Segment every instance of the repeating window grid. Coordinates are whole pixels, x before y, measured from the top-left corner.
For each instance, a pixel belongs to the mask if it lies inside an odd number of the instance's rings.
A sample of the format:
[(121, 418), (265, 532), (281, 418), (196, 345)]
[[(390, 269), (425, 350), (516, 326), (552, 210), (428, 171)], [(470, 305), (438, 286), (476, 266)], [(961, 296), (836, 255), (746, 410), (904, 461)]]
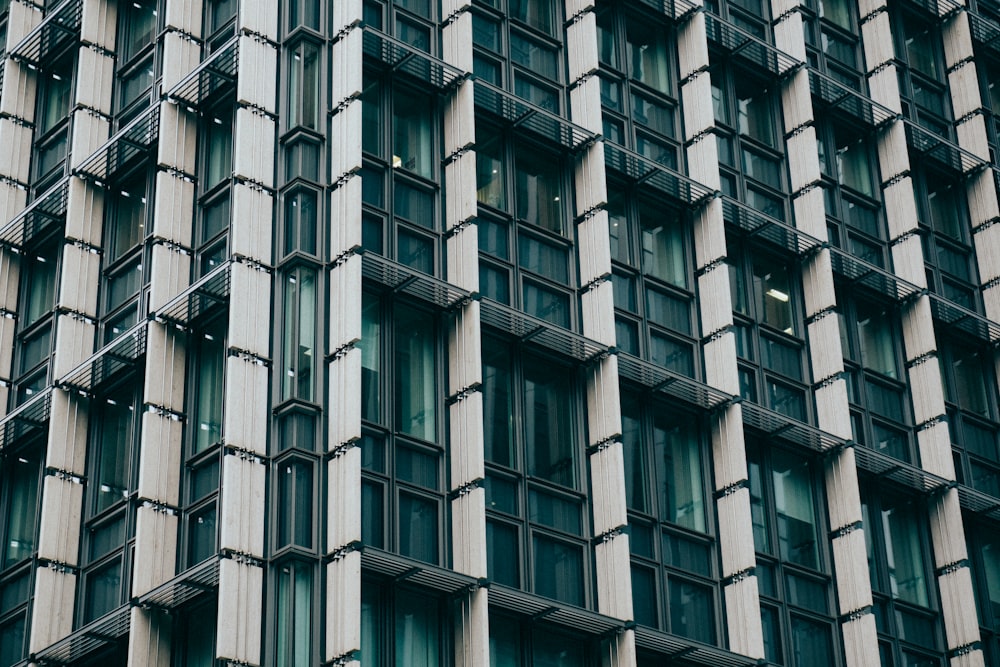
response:
[(490, 665), (494, 667), (582, 667), (600, 663), (597, 656), (614, 656), (613, 639), (604, 639), (600, 641), (582, 634), (576, 634), (566, 629), (547, 625), (534, 619), (516, 616), (491, 610), (489, 618), (489, 649)]
[(802, 317), (800, 274), (797, 262), (765, 255), (755, 247), (742, 247), (731, 243), (728, 260), (734, 316), (741, 397), (801, 421), (809, 422), (812, 417), (812, 396), (809, 385), (811, 375), (804, 337), (805, 328)]
[(864, 74), (866, 70), (858, 32), (858, 8), (855, 0), (808, 0), (802, 8), (808, 61), (809, 66), (866, 95), (867, 85)]
[(496, 583), (526, 590), (583, 608), (590, 605), (589, 518), (586, 514), (586, 480), (580, 444), (579, 401), (570, 369), (508, 346), (504, 341), (486, 338), (484, 342), (484, 415), (486, 438), (487, 569)]
[(878, 162), (875, 155), (875, 139), (873, 135), (859, 131), (831, 118), (817, 121), (817, 148), (820, 165), (829, 240), (836, 246), (865, 261), (882, 268), (889, 267), (887, 234), (880, 199)]
[(722, 192), (747, 204), (758, 211), (782, 221), (787, 219), (788, 198), (787, 194), (788, 182), (787, 167), (782, 150), (782, 126), (777, 89), (763, 81), (755, 80), (753, 73), (730, 66), (713, 58), (711, 73), (711, 84)]
[(837, 301), (840, 306), (839, 319), (841, 339), (854, 439), (858, 442), (894, 457), (914, 464), (918, 462), (913, 435), (909, 393), (904, 370), (900, 315), (894, 307), (883, 303), (851, 298), (840, 291)]
[(230, 97), (232, 90), (228, 89), (220, 92), (218, 102), (204, 113), (201, 118), (199, 138), (199, 157), (198, 209), (194, 219), (193, 240), (194, 260), (192, 264), (195, 278), (205, 275), (229, 258), (229, 230), (231, 222), (235, 110)]
[(895, 48), (895, 57), (903, 114), (927, 129), (949, 139), (953, 137), (951, 100), (945, 66), (941, 32), (937, 16), (924, 16), (913, 11), (903, 3), (898, 2), (890, 6), (890, 15), (892, 19), (892, 32)]
[(14, 390), (11, 399), (12, 408), (23, 403), (48, 386), (50, 362), (54, 347), (55, 309), (60, 263), (60, 244), (56, 238), (46, 238), (26, 249), (20, 256), (20, 294), (17, 323), (16, 345), (13, 363)]
[(777, 664), (804, 667), (821, 664), (836, 664), (840, 648), (832, 612), (834, 605), (825, 527), (821, 478), (813, 462), (777, 448), (752, 445), (748, 451), (748, 465), (757, 577), (761, 600), (761, 613), (766, 659)]
[[(473, 70), (476, 77), (509, 91), (538, 106), (558, 114), (563, 107), (563, 82), (566, 77), (562, 52), (561, 3), (542, 0), (535, 2), (524, 2), (520, 0), (486, 0), (473, 3)], [(505, 5), (511, 5), (506, 12)]]
[(439, 324), (432, 314), (366, 291), (363, 298), (362, 351), (362, 539), (366, 544), (437, 565), (446, 563), (445, 547), (447, 536), (444, 459), (445, 451), (442, 431), (443, 399), (441, 392), (444, 354)]
[(997, 418), (998, 414), (993, 351), (972, 343), (951, 337), (939, 329), (937, 333), (938, 355), (945, 392), (945, 399), (958, 480), (1000, 499), (1000, 451), (997, 446), (1000, 429)]
[(321, 139), (326, 128), (323, 111), (326, 107), (323, 71), (326, 51), (320, 37), (311, 31), (299, 27), (283, 44), (285, 67), (286, 108), (281, 116), (285, 131), (291, 131), (297, 129)]
[(687, 216), (682, 212), (612, 184), (611, 193), (607, 207), (614, 273), (612, 277), (615, 304), (617, 344), (623, 351), (646, 359), (689, 377), (700, 377), (702, 364), (698, 352), (698, 319), (694, 309), (695, 300), (690, 225)]
[(937, 609), (936, 587), (930, 569), (933, 562), (928, 534), (926, 509), (919, 501), (895, 495), (889, 490), (881, 489), (879, 494), (872, 485), (862, 492), (862, 510), (870, 577), (872, 584), (875, 617), (882, 664), (912, 664), (942, 666), (943, 662), (940, 615)]
[(158, 44), (160, 25), (159, 0), (133, 0), (119, 5), (118, 51), (116, 61), (116, 71), (114, 104), (117, 127), (121, 128), (156, 101), (154, 97), (158, 70), (161, 66)]
[(32, 191), (36, 196), (47, 191), (49, 187), (67, 173), (72, 114), (74, 106), (74, 82), (76, 70), (75, 58), (71, 51), (53, 56), (50, 60), (51, 65), (39, 71), (35, 120), (34, 147), (32, 159)]
[(141, 401), (141, 379), (133, 375), (92, 401), (88, 477), (81, 560), (83, 564), (76, 610), (77, 626), (82, 626), (125, 604), (131, 597), (131, 569), (133, 564), (137, 500), (136, 487), (139, 453), (139, 429)]
[(763, 0), (707, 0), (704, 7), (709, 11), (766, 42), (771, 42), (770, 9), (770, 2)]
[(440, 40), (438, 17), (438, 4), (430, 0), (365, 0), (363, 7), (363, 20), (365, 24), (393, 36), (397, 39), (415, 48), (437, 56)]
[(0, 517), (0, 542), (3, 546), (0, 556), (0, 643), (0, 665), (6, 666), (18, 662), (26, 656), (34, 577), (34, 558), (37, 552), (38, 529), (43, 471), (42, 452), (45, 444), (37, 442), (27, 442), (11, 448), (0, 458), (0, 505), (5, 511)]
[(605, 139), (626, 147), (672, 169), (683, 169), (683, 154), (677, 140), (681, 135), (677, 98), (676, 43), (673, 28), (654, 15), (625, 10), (622, 3), (598, 14), (598, 39), (601, 68), (600, 86)]
[(440, 275), (442, 262), (442, 253), (439, 165), (441, 152), (440, 122), (442, 117), (436, 97), (415, 90), (400, 77), (377, 77), (368, 72), (362, 97), (363, 113), (362, 146), (364, 153), (364, 167), (361, 172), (363, 193), (362, 244), (364, 248), (427, 274)]

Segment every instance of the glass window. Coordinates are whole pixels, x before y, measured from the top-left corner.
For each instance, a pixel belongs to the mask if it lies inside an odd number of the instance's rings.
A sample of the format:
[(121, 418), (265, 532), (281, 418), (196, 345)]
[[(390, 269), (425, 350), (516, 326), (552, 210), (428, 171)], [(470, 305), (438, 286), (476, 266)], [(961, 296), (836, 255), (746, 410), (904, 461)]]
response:
[(315, 270), (307, 267), (300, 267), (288, 273), (285, 277), (284, 298), (283, 351), (284, 361), (282, 383), (282, 399), (295, 397), (308, 401), (314, 400), (314, 358), (316, 338), (316, 313), (317, 303)]
[(313, 255), (317, 255), (317, 237), (318, 229), (317, 206), (317, 192), (310, 189), (297, 189), (285, 195), (285, 205), (284, 250), (285, 254), (299, 251)]
[(424, 312), (407, 307), (398, 306), (395, 312), (395, 368), (397, 375), (395, 386), (396, 423), (400, 432), (431, 442), (436, 441), (436, 407), (438, 400), (436, 385), (436, 363), (434, 322)]
[(320, 29), (320, 0), (293, 0), (289, 5), (289, 31), (299, 26), (305, 26), (316, 30)]
[(568, 487), (575, 488), (577, 484), (578, 451), (572, 434), (571, 391), (570, 378), (563, 373), (557, 372), (540, 359), (528, 359), (524, 369), (524, 430), (527, 454), (527, 474)]
[(392, 167), (413, 172), (425, 178), (434, 178), (433, 166), (436, 152), (432, 151), (432, 138), (431, 123), (432, 113), (431, 98), (424, 96), (411, 96), (398, 94), (394, 97), (393, 116), (393, 125), (394, 149), (392, 160)]
[(1, 567), (6, 568), (32, 555), (36, 547), (37, 525), (41, 464), (40, 453), (36, 448), (16, 453), (4, 460), (4, 486), (6, 493), (0, 496), (6, 509), (5, 521), (0, 527), (4, 532), (0, 534), (4, 537)]
[(626, 48), (630, 71), (632, 78), (662, 93), (669, 93), (671, 89), (667, 44), (665, 33), (655, 25), (636, 19), (628, 21), (626, 29)]
[(135, 409), (133, 402), (133, 395), (129, 390), (107, 396), (100, 407), (96, 423), (99, 433), (96, 444), (95, 473), (92, 477), (95, 492), (95, 514), (127, 499), (132, 487), (131, 478), (131, 465), (134, 441)]
[(307, 548), (313, 548), (313, 502), (314, 498), (313, 467), (307, 460), (287, 459), (277, 465), (279, 508), (280, 514), (278, 518), (278, 548), (291, 544)]
[(531, 150), (516, 150), (515, 179), (517, 210), (517, 218), (528, 222), (555, 233), (563, 233), (563, 214), (564, 206), (561, 202), (562, 196), (562, 178), (560, 165), (555, 159)]
[(223, 322), (220, 321), (194, 338), (193, 356), (197, 361), (192, 368), (195, 379), (194, 390), (196, 397), (192, 419), (195, 428), (193, 452), (197, 453), (205, 450), (221, 441), (222, 433), (223, 388), (225, 375), (226, 355)]
[(443, 664), (448, 664), (448, 650), (444, 644), (447, 634), (445, 630), (446, 615), (434, 597), (422, 592), (362, 581), (361, 631), (361, 652), (365, 667), (388, 667), (392, 665), (411, 665), (415, 667), (438, 667)]
[(302, 42), (291, 47), (288, 71), (288, 128), (300, 126), (319, 131), (320, 91), (320, 73), (321, 67), (320, 50), (310, 42)]
[(202, 126), (205, 133), (205, 139), (203, 144), (205, 153), (205, 166), (203, 186), (203, 190), (208, 190), (225, 179), (229, 178), (232, 174), (233, 130), (233, 118), (230, 111), (229, 115), (210, 116)]
[(297, 561), (277, 567), (276, 620), (276, 665), (283, 667), (307, 667), (314, 664), (312, 641), (313, 611), (313, 575), (312, 566)]

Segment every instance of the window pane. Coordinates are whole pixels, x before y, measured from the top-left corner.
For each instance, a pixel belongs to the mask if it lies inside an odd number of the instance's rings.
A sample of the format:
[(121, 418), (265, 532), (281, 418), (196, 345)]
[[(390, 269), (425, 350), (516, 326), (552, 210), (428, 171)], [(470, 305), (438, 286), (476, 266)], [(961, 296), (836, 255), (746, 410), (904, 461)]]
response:
[(379, 484), (362, 481), (362, 523), (361, 530), (363, 543), (378, 548), (385, 548), (384, 527), (384, 500), (383, 487)]
[(401, 91), (395, 91), (393, 110), (393, 149), (392, 166), (410, 171), (426, 178), (433, 178), (434, 156), (432, 152), (431, 98)]
[(479, 202), (504, 210), (507, 209), (505, 180), (506, 172), (504, 161), (502, 142), (498, 136), (477, 144), (476, 148), (477, 170), (477, 197)]
[(86, 575), (85, 610), (85, 623), (96, 619), (119, 606), (121, 601), (122, 565), (119, 557), (107, 566)]
[(395, 650), (398, 664), (405, 664), (409, 667), (438, 667), (442, 664), (440, 655), (441, 629), (441, 620), (433, 602), (429, 602), (426, 596), (402, 591), (397, 595), (395, 609)]
[(549, 366), (540, 360), (526, 357), (524, 367), (525, 396), (524, 425), (527, 455), (527, 471), (529, 475), (538, 477), (554, 483), (573, 488), (577, 486), (577, 446), (572, 427), (570, 378), (565, 369)]
[(794, 334), (795, 329), (791, 299), (791, 286), (788, 267), (783, 265), (763, 260), (759, 260), (754, 263), (753, 270), (754, 292), (757, 303), (758, 316), (763, 323), (787, 333)]
[(292, 460), (278, 465), (279, 504), (278, 537), (278, 547), (293, 544), (307, 548), (312, 548), (313, 522), (312, 518), (313, 500), (313, 479), (312, 466), (306, 462)]
[(791, 639), (794, 664), (799, 665), (823, 665), (834, 664), (831, 634), (831, 629), (828, 625), (796, 616), (791, 617)]
[(6, 542), (3, 551), (3, 563), (5, 567), (30, 556), (35, 549), (36, 519), (38, 508), (39, 467), (41, 463), (38, 451), (33, 450), (5, 459), (6, 472), (5, 484), (9, 490)]
[(55, 285), (57, 258), (53, 248), (36, 255), (26, 262), (29, 271), (25, 272), (28, 286), (26, 297), (26, 303), (23, 309), (25, 314), (22, 329), (27, 327), (52, 310), (55, 304)]
[(660, 519), (697, 531), (706, 532), (706, 515), (704, 501), (702, 466), (696, 421), (678, 416), (657, 414), (654, 424), (654, 456), (656, 468), (657, 485), (661, 490), (660, 501)]
[(631, 77), (636, 80), (662, 93), (670, 94), (670, 75), (667, 54), (667, 45), (664, 31), (651, 23), (631, 20), (626, 27), (627, 55)]
[(759, 462), (748, 458), (748, 467), (750, 487), (750, 494), (751, 512), (755, 547), (758, 552), (772, 553), (770, 542), (770, 535), (766, 508), (763, 496), (763, 482), (761, 472), (761, 466)]
[(96, 511), (99, 512), (126, 498), (129, 491), (129, 462), (133, 427), (132, 423), (134, 411), (130, 394), (120, 394), (106, 399), (98, 420), (100, 435), (97, 458)]
[(815, 569), (819, 569), (817, 528), (810, 470), (807, 461), (780, 450), (774, 450), (772, 462), (772, 482), (774, 486), (775, 510), (777, 516), (780, 556), (783, 560)]
[(521, 645), (519, 628), (516, 621), (501, 617), (489, 616), (489, 637), (490, 667), (521, 667)]
[(398, 431), (431, 442), (436, 441), (436, 418), (437, 392), (436, 386), (434, 324), (433, 319), (428, 313), (400, 305), (396, 310), (395, 325), (395, 347), (394, 354), (396, 374), (395, 390), (396, 424)]
[(543, 631), (536, 631), (533, 635), (532, 667), (583, 667), (588, 664), (585, 658), (585, 642)]
[(551, 33), (554, 25), (552, 0), (510, 0), (509, 7), (511, 17), (545, 33)]
[(647, 467), (643, 442), (641, 424), (637, 408), (637, 397), (625, 395), (622, 401), (622, 435), (625, 475), (627, 506), (641, 512), (649, 512), (649, 486), (647, 475)]
[(380, 421), (381, 406), (380, 395), (380, 380), (381, 376), (380, 363), (381, 334), (380, 311), (380, 301), (376, 298), (364, 293), (362, 301), (362, 339), (360, 345), (362, 352), (362, 415), (364, 419), (376, 422)]
[(567, 294), (524, 280), (523, 285), (523, 310), (528, 313), (564, 328), (570, 328), (570, 302)]
[(184, 625), (183, 660), (184, 667), (214, 667), (216, 650), (215, 631), (217, 624), (216, 613), (217, 605), (209, 604), (200, 607), (196, 611), (183, 614), (180, 621)]
[(684, 244), (683, 227), (675, 215), (662, 209), (658, 210), (644, 205), (639, 212), (642, 246), (642, 269), (649, 275), (682, 288), (687, 288), (688, 284)]
[(316, 254), (317, 210), (316, 192), (309, 190), (299, 190), (287, 196), (285, 203), (285, 245), (284, 252), (288, 254), (296, 250), (312, 254)]
[(561, 283), (567, 283), (569, 278), (568, 270), (567, 253), (566, 249), (553, 244), (545, 242), (523, 233), (518, 236), (518, 262), (522, 268), (544, 276)]
[[(715, 644), (715, 619), (713, 594), (710, 588), (678, 579), (672, 579), (669, 583), (671, 626), (672, 633), (709, 644)], [(803, 665), (810, 664), (820, 665), (828, 663), (799, 663)]]
[(520, 582), (518, 570), (519, 557), (518, 532), (516, 527), (504, 523), (487, 520), (486, 528), (487, 536), (487, 567), (491, 580), (497, 583), (513, 587), (520, 587)]
[(516, 154), (516, 183), (517, 217), (545, 229), (558, 233), (563, 231), (561, 195), (562, 191), (560, 170), (558, 162), (526, 147), (522, 147)]
[(188, 565), (195, 565), (216, 554), (216, 522), (217, 516), (214, 504), (190, 516), (188, 520)]
[(583, 560), (581, 547), (536, 534), (533, 539), (534, 579), (534, 590), (537, 594), (579, 606), (584, 606)]
[(868, 146), (864, 140), (838, 142), (837, 153), (837, 171), (840, 184), (870, 197), (873, 196), (872, 175)]
[(892, 506), (887, 505), (882, 512), (882, 529), (886, 547), (886, 556), (891, 592), (895, 597), (922, 606), (928, 606), (928, 585), (917, 515), (913, 508), (902, 505)]
[[(20, 661), (24, 657), (26, 614), (20, 614), (0, 626), (0, 664), (11, 665)], [(510, 663), (514, 666), (518, 663)]]
[(652, 627), (658, 627), (657, 598), (656, 571), (652, 568), (642, 567), (633, 563), (631, 567), (631, 578), (633, 601), (633, 612), (636, 623)]
[(439, 563), (438, 533), (439, 516), (438, 501), (402, 492), (399, 495), (399, 551), (402, 555), (433, 564)]
[(225, 116), (221, 118), (212, 117), (205, 125), (207, 135), (206, 140), (206, 172), (204, 182), (204, 189), (209, 189), (222, 180), (229, 177), (232, 171), (232, 125), (233, 121), (231, 116)]
[(282, 398), (296, 397), (309, 401), (313, 400), (313, 373), (316, 327), (316, 297), (315, 270), (300, 267), (286, 277), (284, 300), (285, 305), (283, 334), (284, 340), (284, 372), (282, 386)]
[(193, 452), (198, 453), (221, 441), (223, 398), (223, 389), (226, 355), (225, 343), (220, 326), (215, 326), (213, 331), (204, 333), (196, 339), (194, 352), (195, 366), (193, 370), (196, 380), (195, 390), (196, 398), (192, 419), (195, 426)]
[(983, 416), (990, 416), (990, 409), (986, 377), (984, 370), (992, 365), (984, 355), (972, 350), (957, 347), (953, 345), (953, 354), (952, 367), (954, 374), (955, 392), (950, 392), (961, 408)]
[(775, 146), (774, 123), (770, 96), (768, 91), (755, 82), (737, 79), (736, 84), (738, 119), (737, 126), (740, 133), (769, 146)]
[(485, 341), (482, 347), (483, 361), (483, 395), (485, 455), (486, 460), (508, 467), (514, 467), (512, 422), (513, 418), (512, 389), (510, 370), (511, 361), (506, 349), (494, 341)]
[(577, 534), (582, 534), (581, 509), (579, 503), (575, 501), (557, 497), (547, 493), (531, 490), (529, 497), (529, 521), (551, 527), (561, 531)]
[(277, 657), (276, 664), (280, 667), (307, 667), (312, 664), (311, 656), (312, 604), (312, 571), (308, 566), (297, 564), (280, 568), (278, 575), (277, 610), (277, 630), (276, 635)]

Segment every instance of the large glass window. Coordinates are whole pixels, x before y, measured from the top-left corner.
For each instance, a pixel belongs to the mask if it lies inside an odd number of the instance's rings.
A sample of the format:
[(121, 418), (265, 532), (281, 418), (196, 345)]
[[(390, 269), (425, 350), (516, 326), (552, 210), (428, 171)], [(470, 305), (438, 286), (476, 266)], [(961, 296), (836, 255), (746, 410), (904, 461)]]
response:
[(534, 354), (514, 348), (499, 340), (483, 339), (484, 408), (487, 514), (488, 572), (496, 583), (521, 588), (578, 606), (587, 606), (589, 569), (586, 542), (588, 521), (585, 516), (582, 433), (577, 422), (578, 398), (570, 369)]
[(195, 269), (197, 275), (205, 275), (228, 259), (228, 236), (231, 214), (231, 186), (233, 171), (233, 127), (234, 123), (233, 108), (224, 104), (208, 112), (200, 125), (201, 131), (200, 158), (203, 176), (199, 182), (201, 193), (199, 200), (200, 211), (194, 229)]
[(491, 667), (584, 667), (592, 663), (589, 657), (601, 654), (601, 650), (593, 640), (532, 621), (523, 621), (513, 616), (491, 613), (489, 619), (489, 650)]
[(314, 401), (316, 379), (317, 293), (317, 272), (313, 267), (301, 266), (284, 272), (283, 323), (282, 335), (283, 343), (283, 359), (281, 399), (296, 398), (306, 401)]
[(70, 113), (72, 106), (75, 64), (71, 56), (66, 56), (40, 72), (38, 76), (38, 81), (33, 163), (33, 188), (36, 193), (43, 193), (56, 181), (64, 175), (66, 158), (68, 152)]
[(903, 351), (899, 313), (889, 305), (849, 298), (845, 293), (838, 293), (840, 308), (841, 347), (844, 352), (845, 376), (851, 408), (853, 437), (858, 442), (899, 459), (913, 463), (917, 461), (911, 437), (912, 418), (902, 360)]
[(315, 614), (314, 609), (314, 569), (312, 565), (298, 561), (290, 561), (275, 568), (277, 582), (275, 605), (275, 667), (308, 667), (317, 663), (317, 659), (312, 639)]
[(13, 396), (15, 405), (25, 402), (49, 384), (49, 364), (53, 347), (53, 326), (59, 256), (59, 243), (51, 240), (47, 240), (34, 247), (30, 247), (21, 255), (19, 316), (17, 324), (17, 339), (14, 363), (15, 390)]
[(974, 521), (971, 517), (964, 517), (967, 539), (975, 589), (981, 636), (987, 663), (991, 664), (1000, 658), (1000, 534), (994, 524)]
[(803, 14), (809, 66), (862, 93), (866, 93), (863, 74), (864, 66), (858, 33), (857, 5), (850, 0), (809, 0), (805, 5)]
[(939, 616), (936, 611), (936, 595), (930, 566), (932, 562), (929, 550), (926, 511), (918, 502), (871, 490), (863, 494), (862, 507), (869, 568), (875, 606), (876, 622), (879, 634), (879, 646), (883, 664), (942, 665), (942, 660)]
[(601, 98), (604, 117), (604, 134), (606, 139), (627, 147), (654, 161), (675, 169), (679, 167), (677, 96), (673, 54), (675, 47), (672, 32), (659, 15), (622, 12), (623, 4), (598, 14), (598, 33), (601, 68)]
[(321, 49), (310, 41), (302, 41), (289, 47), (287, 67), (288, 77), (287, 89), (288, 93), (287, 128), (290, 129), (298, 126), (318, 131), (325, 129), (319, 126), (321, 99)]
[(836, 664), (839, 644), (834, 638), (833, 608), (825, 534), (822, 521), (821, 480), (810, 461), (785, 450), (753, 446), (747, 451), (754, 544), (757, 554), (756, 572), (761, 599), (761, 617), (764, 634), (765, 658), (776, 664), (801, 666)]
[(388, 34), (413, 47), (436, 55), (439, 41), (438, 19), (438, 5), (430, 0), (365, 0), (363, 17), (366, 24)]
[(136, 324), (145, 316), (146, 300), (141, 297), (149, 283), (149, 248), (145, 242), (152, 229), (149, 223), (152, 207), (154, 181), (145, 169), (141, 169), (139, 173), (126, 177), (110, 189), (105, 210), (105, 235), (107, 251), (102, 257), (104, 290), (102, 310), (103, 336), (105, 342), (113, 340)]
[(809, 370), (804, 355), (804, 327), (802, 322), (797, 265), (744, 248), (730, 246), (730, 275), (741, 392), (742, 397), (801, 421), (809, 421), (812, 407), (808, 388)]
[(365, 292), (363, 301), (362, 352), (362, 411), (363, 425), (362, 452), (362, 540), (369, 545), (435, 564), (442, 563), (444, 526), (444, 451), (441, 434), (440, 347), (436, 318), (431, 313)]
[(499, 302), (510, 305), (565, 328), (571, 328), (575, 320), (575, 304), (571, 294), (575, 263), (572, 259), (572, 227), (569, 222), (564, 165), (559, 156), (525, 143), (509, 143), (503, 134), (484, 125), (477, 124), (477, 136), (483, 138), (477, 149), (477, 179), (480, 214), (478, 225), (480, 260), (480, 287), (483, 294)]
[[(676, 372), (692, 377), (700, 376), (701, 365), (697, 355), (697, 319), (693, 311), (694, 301), (689, 225), (680, 211), (664, 206), (662, 201), (635, 195), (612, 194), (607, 205), (612, 259), (614, 263), (613, 284), (616, 313), (616, 334), (618, 347), (624, 352), (642, 357)], [(619, 192), (625, 189), (612, 184), (612, 191)]]
[(158, 0), (138, 0), (133, 2), (122, 3), (119, 8), (118, 58), (116, 64), (116, 77), (117, 93), (116, 98), (118, 127), (122, 127), (152, 103), (151, 93), (156, 75), (154, 60), (154, 44), (156, 40), (158, 27)]
[(361, 658), (365, 667), (385, 667), (404, 665), (411, 667), (439, 667), (450, 663), (449, 615), (441, 602), (427, 592), (381, 584), (363, 579), (361, 610)]
[(632, 568), (633, 608), (636, 622), (710, 644), (719, 643), (720, 623), (713, 518), (707, 498), (712, 485), (707, 470), (707, 451), (702, 424), (692, 416), (670, 411), (662, 404), (643, 401), (638, 395), (622, 393), (622, 434)]
[(893, 22), (893, 36), (903, 113), (912, 120), (946, 138), (950, 138), (952, 134), (950, 122), (952, 112), (946, 74), (938, 16), (920, 15), (900, 2), (889, 7)]

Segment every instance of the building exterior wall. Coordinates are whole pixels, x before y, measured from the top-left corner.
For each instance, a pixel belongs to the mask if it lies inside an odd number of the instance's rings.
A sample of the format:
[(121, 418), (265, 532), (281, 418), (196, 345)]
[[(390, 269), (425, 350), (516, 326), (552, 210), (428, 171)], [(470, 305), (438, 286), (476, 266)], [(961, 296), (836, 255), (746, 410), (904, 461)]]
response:
[(333, 0), (65, 0), (0, 0), (0, 264), (0, 665), (392, 665), (642, 667), (650, 665), (1000, 665), (1000, 393), (997, 222), (1000, 218), (1000, 8), (991, 0), (771, 0), (564, 0)]

